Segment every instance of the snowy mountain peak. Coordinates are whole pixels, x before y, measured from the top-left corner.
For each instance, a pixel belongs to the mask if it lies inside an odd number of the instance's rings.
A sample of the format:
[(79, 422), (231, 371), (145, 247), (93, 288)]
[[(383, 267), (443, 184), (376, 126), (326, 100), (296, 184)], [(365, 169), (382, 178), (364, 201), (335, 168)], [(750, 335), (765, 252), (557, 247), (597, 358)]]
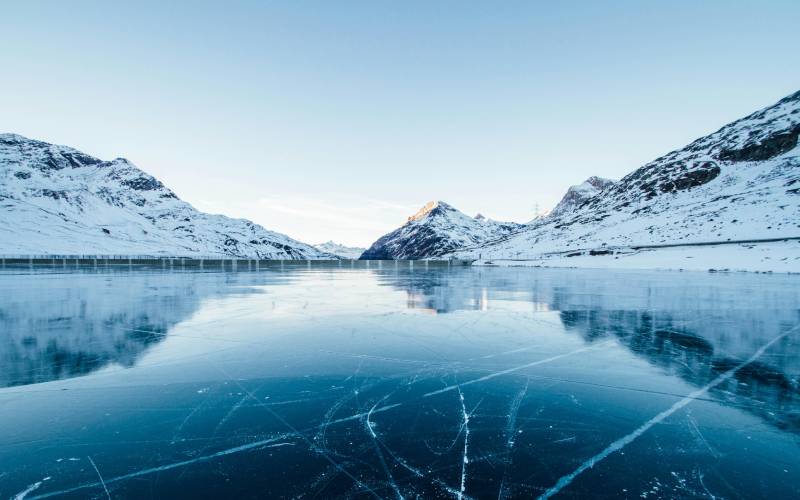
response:
[(331, 240), (327, 242), (314, 245), (318, 250), (344, 259), (358, 259), (366, 249), (361, 247), (353, 247), (340, 244)]
[(406, 224), (379, 239), (362, 254), (361, 259), (413, 259), (434, 257), (463, 248), (485, 243), (491, 240), (503, 237), (521, 228), (522, 224), (497, 222), (482, 216), (474, 218), (470, 217), (443, 201), (431, 201), (407, 220)]
[(429, 216), (434, 216), (443, 214), (447, 212), (458, 211), (450, 205), (441, 201), (431, 201), (427, 203), (413, 215), (408, 217), (407, 222), (409, 222), (421, 220)]
[(239, 257), (271, 259), (327, 258), (326, 253), (246, 220), (202, 213), (180, 199), (157, 179), (123, 158), (104, 161), (71, 148), (34, 140), (15, 134), (0, 134), (0, 254), (104, 254)]
[(552, 218), (571, 212), (596, 195), (606, 189), (614, 185), (615, 181), (595, 176), (591, 176), (580, 184), (571, 186), (561, 200), (549, 214)]
[(613, 180), (596, 176), (591, 176), (580, 185), (578, 187), (584, 189), (588, 186), (596, 189), (601, 191), (616, 182)]
[(17, 141), (19, 142), (24, 141), (32, 141), (26, 138), (25, 137), (15, 133), (0, 133), (0, 140), (8, 142)]

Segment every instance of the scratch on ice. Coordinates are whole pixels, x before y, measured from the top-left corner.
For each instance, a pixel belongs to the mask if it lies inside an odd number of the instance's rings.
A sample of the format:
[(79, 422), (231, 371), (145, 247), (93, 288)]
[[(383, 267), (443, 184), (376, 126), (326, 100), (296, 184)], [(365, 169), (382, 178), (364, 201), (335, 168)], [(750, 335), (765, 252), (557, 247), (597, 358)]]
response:
[(462, 500), (466, 489), (467, 466), (468, 462), (468, 448), (470, 431), (469, 430), (469, 415), (466, 410), (465, 402), (463, 394), (459, 386), (458, 390), (462, 413), (463, 418), (464, 442), (461, 477), (460, 490), (457, 497), (460, 500)]
[(601, 451), (584, 462), (572, 472), (562, 477), (550, 488), (540, 495), (539, 499), (547, 499), (557, 494), (581, 474), (614, 453), (622, 449), (642, 435), (654, 426), (689, 404), (695, 399), (705, 394), (710, 390), (733, 377), (736, 372), (755, 361), (770, 347), (777, 342), (800, 328), (800, 323), (794, 327), (769, 341), (756, 351), (751, 357), (720, 375), (704, 386), (692, 392), (646, 422), (632, 432), (618, 439)]

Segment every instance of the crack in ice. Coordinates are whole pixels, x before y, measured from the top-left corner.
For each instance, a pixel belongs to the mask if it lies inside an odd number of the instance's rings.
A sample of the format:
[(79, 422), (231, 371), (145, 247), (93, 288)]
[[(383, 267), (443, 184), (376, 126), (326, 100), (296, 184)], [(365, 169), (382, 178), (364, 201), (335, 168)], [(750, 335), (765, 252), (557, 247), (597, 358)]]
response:
[[(291, 434), (278, 435), (279, 436), (246, 444), (223, 450), (207, 455), (137, 471), (127, 474), (107, 479), (103, 483), (108, 484), (177, 468), (196, 463), (208, 461), (220, 457), (230, 455), (266, 446), (277, 441), (294, 436)], [(64, 495), (88, 488), (98, 487), (104, 484), (97, 480), (96, 482), (86, 483), (62, 490), (45, 493), (30, 498), (34, 500), (56, 496)]]
[(510, 407), (509, 412), (506, 430), (507, 438), (506, 447), (508, 455), (505, 460), (503, 475), (498, 495), (499, 500), (504, 499), (508, 494), (506, 486), (506, 482), (508, 474), (508, 470), (512, 460), (511, 453), (515, 443), (516, 421), (519, 409), (528, 389), (530, 380), (528, 378), (524, 388), (520, 391), (512, 402)]
[(379, 444), (377, 436), (373, 429), (373, 425), (371, 421), (371, 416), (378, 405), (390, 397), (392, 393), (386, 395), (381, 399), (377, 401), (367, 413), (365, 421), (365, 426), (371, 436), (375, 450), (390, 485), (399, 499), (404, 500), (404, 498), (392, 474), (387, 465)]
[(491, 373), (487, 375), (474, 379), (445, 387), (441, 389), (424, 394), (423, 397), (428, 397), (455, 390), (463, 386), (474, 384), (495, 378), (504, 375), (516, 372), (531, 367), (548, 363), (570, 356), (599, 348), (615, 342), (611, 339), (600, 343), (583, 347), (569, 352), (556, 355), (529, 363), (522, 365)]
[(468, 426), (469, 422), (469, 415), (466, 410), (464, 396), (459, 386), (458, 388), (459, 398), (461, 406), (463, 419), (464, 439), (464, 443), (462, 464), (460, 490), (457, 499), (462, 500), (466, 489), (467, 466), (468, 462), (468, 448), (470, 431)]
[(746, 360), (725, 372), (704, 386), (694, 391), (675, 403), (670, 407), (655, 416), (630, 433), (618, 439), (601, 451), (584, 462), (572, 472), (560, 478), (554, 485), (539, 496), (540, 500), (547, 499), (558, 493), (571, 483), (578, 476), (612, 454), (622, 449), (642, 435), (654, 426), (689, 404), (695, 399), (734, 376), (736, 372), (758, 359), (767, 349), (777, 342), (800, 328), (800, 323), (793, 328), (774, 338), (765, 344)]
[(25, 490), (18, 493), (14, 496), (12, 500), (22, 500), (27, 497), (28, 494), (36, 490), (42, 485), (43, 481), (38, 481), (28, 486)]
[(92, 466), (95, 470), (102, 485), (108, 499), (109, 500), (111, 499), (110, 494), (107, 487), (105, 482), (98, 468), (95, 463), (91, 457), (92, 456), (87, 456), (88, 459)]
[(367, 491), (377, 498), (381, 498), (376, 492), (353, 475), (340, 464), (331, 458), (329, 454), (325, 450), (318, 447), (303, 433), (299, 431), (271, 408), (266, 405), (248, 390), (237, 380), (231, 377), (224, 369), (219, 366), (214, 366), (233, 382), (257, 404), (265, 409), (276, 419), (292, 431), (294, 435), (306, 442), (310, 449), (316, 451), (332, 465), (332, 466), (345, 475), (361, 488)]

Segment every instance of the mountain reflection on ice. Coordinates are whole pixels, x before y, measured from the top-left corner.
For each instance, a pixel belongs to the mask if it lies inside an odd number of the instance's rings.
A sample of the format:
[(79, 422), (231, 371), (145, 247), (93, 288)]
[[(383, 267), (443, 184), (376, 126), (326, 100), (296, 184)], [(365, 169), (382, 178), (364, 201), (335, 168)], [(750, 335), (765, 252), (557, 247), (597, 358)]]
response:
[(6, 274), (0, 282), (0, 387), (29, 384), (84, 375), (113, 364), (130, 368), (148, 347), (163, 340), (172, 326), (188, 318), (197, 311), (204, 299), (221, 296), (234, 290), (227, 287), (230, 277), (223, 274), (171, 273), (131, 273), (123, 276), (88, 269), (67, 274), (43, 273), (34, 277)]
[[(787, 288), (775, 287), (773, 282), (787, 279), (746, 275), (704, 275), (700, 274), (590, 271), (573, 272), (541, 271), (534, 277), (521, 273), (488, 277), (473, 273), (471, 287), (443, 276), (408, 277), (402, 284), (391, 283), (407, 291), (409, 307), (444, 313), (460, 310), (483, 310), (488, 308), (488, 289), (494, 300), (525, 301), (537, 310), (556, 310), (566, 331), (579, 333), (588, 343), (612, 335), (633, 352), (669, 373), (701, 387), (720, 373), (734, 366), (772, 338), (778, 332), (800, 324), (800, 283), (794, 284), (797, 278), (789, 277)], [(742, 398), (750, 401), (744, 407), (780, 427), (800, 431), (798, 383), (800, 372), (800, 333), (776, 346), (768, 362), (757, 361), (736, 372), (738, 383), (719, 388), (717, 397)]]
[(719, 497), (791, 498), (800, 495), (800, 283), (795, 276), (658, 272), (521, 269), (384, 269), (302, 268), (248, 272), (77, 271), (64, 273), (19, 270), (0, 272), (0, 418), (0, 496), (38, 496), (189, 497), (509, 498), (545, 495), (654, 498)]

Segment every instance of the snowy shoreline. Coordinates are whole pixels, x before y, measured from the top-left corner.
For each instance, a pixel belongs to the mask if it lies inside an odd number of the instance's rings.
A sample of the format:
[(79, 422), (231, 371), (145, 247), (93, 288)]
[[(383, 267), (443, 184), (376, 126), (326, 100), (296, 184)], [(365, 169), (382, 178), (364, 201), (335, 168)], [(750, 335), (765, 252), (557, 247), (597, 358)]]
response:
[(543, 255), (527, 259), (489, 258), (477, 260), (472, 265), (481, 266), (574, 268), (619, 269), (637, 269), (685, 271), (717, 271), (800, 274), (800, 240), (763, 243), (752, 243), (687, 246), (658, 248), (644, 248), (614, 251), (604, 254), (591, 255), (587, 252), (564, 253), (557, 255)]

